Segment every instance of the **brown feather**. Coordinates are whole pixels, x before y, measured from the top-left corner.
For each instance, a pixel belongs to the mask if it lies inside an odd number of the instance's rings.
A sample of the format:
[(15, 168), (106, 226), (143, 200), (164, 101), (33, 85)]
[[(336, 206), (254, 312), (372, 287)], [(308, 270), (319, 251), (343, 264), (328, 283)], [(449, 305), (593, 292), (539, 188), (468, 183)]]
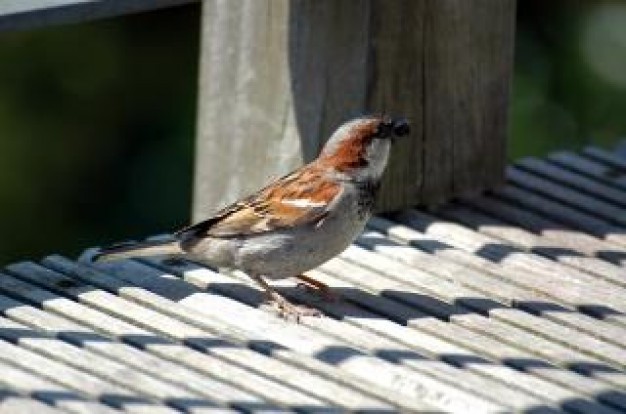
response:
[[(234, 237), (273, 231), (283, 228), (308, 224), (315, 225), (326, 216), (328, 206), (341, 190), (341, 184), (326, 179), (327, 169), (319, 166), (315, 163), (311, 163), (269, 185), (253, 195), (218, 212), (215, 216), (195, 225), (183, 229), (175, 234), (183, 239), (187, 236), (196, 237), (206, 235), (214, 237)], [(290, 200), (305, 200), (310, 201), (311, 205), (294, 205)]]
[(366, 167), (368, 164), (366, 153), (368, 145), (375, 137), (381, 119), (373, 118), (367, 122), (363, 122), (354, 126), (348, 133), (350, 136), (340, 142), (337, 148), (330, 154), (325, 154), (319, 158), (319, 162), (324, 165), (329, 165), (338, 171), (345, 172), (358, 168)]
[(323, 154), (315, 161), (275, 181), (251, 196), (227, 207), (203, 222), (184, 228), (175, 234), (182, 239), (207, 236), (218, 237), (236, 237), (272, 231), (302, 225), (317, 225), (327, 216), (328, 206), (341, 190), (341, 184), (329, 178), (330, 174), (337, 172), (346, 172), (367, 166), (367, 146), (375, 136), (381, 120), (375, 117), (357, 124), (348, 131), (346, 136), (331, 153)]

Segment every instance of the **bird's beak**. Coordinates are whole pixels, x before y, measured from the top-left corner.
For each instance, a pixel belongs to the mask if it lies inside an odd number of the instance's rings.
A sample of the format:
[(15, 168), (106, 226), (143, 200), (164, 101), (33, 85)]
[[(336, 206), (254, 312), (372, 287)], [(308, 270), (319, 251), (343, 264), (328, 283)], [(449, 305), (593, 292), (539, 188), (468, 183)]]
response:
[(408, 122), (405, 118), (401, 118), (393, 121), (392, 132), (394, 138), (405, 136), (410, 134), (410, 126)]

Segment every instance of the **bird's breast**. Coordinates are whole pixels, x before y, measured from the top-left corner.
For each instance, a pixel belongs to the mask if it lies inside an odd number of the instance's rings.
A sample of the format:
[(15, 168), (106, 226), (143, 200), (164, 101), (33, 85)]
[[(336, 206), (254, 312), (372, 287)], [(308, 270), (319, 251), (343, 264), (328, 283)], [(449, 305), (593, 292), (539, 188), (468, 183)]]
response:
[(348, 184), (343, 190), (324, 219), (316, 224), (299, 226), (292, 228), (251, 236), (243, 241), (236, 254), (236, 262), (235, 266), (247, 272), (261, 274), (271, 278), (282, 278), (297, 275), (318, 266), (342, 252), (361, 232), (370, 216), (373, 197), (370, 190), (367, 190), (368, 198), (363, 197), (363, 190), (352, 184)]

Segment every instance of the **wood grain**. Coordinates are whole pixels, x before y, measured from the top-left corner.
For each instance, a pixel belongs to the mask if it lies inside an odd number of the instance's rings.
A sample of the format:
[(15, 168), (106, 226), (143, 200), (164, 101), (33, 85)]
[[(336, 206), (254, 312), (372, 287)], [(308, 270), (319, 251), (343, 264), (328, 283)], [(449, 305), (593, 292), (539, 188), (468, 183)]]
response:
[(316, 156), (324, 142), (343, 121), (364, 113), (383, 113), (406, 116), (413, 123), (412, 134), (394, 147), (390, 168), (384, 178), (378, 209), (382, 211), (398, 209), (419, 203), (434, 204), (453, 196), (492, 187), (501, 182), (504, 159), (504, 138), (512, 56), (515, 1), (494, 2), (367, 0), (349, 2), (319, 1), (245, 1), (234, 4), (216, 0), (203, 2), (203, 27), (200, 76), (200, 90), (194, 209), (194, 219), (198, 220)]
[(424, 187), (421, 201), (427, 204), (437, 204), (453, 196), (475, 194), (482, 189), (491, 188), (502, 183), (505, 158), (506, 115), (508, 106), (509, 87), (512, 64), (515, 1), (492, 2), (455, 0), (451, 1), (428, 1), (425, 12), (424, 75)]
[[(306, 275), (328, 285), (339, 299), (330, 302), (284, 278), (270, 283), (291, 301), (320, 309), (325, 317), (304, 319), (298, 324), (281, 319), (264, 300), (261, 288), (241, 271), (219, 271), (188, 262), (157, 257), (96, 264), (52, 255), (39, 262), (18, 262), (0, 272), (0, 409), (113, 414), (123, 412), (257, 413), (414, 412), (563, 412), (615, 414), (626, 411), (626, 317), (625, 246), (580, 230), (592, 216), (594, 199), (602, 206), (624, 207), (602, 186), (604, 198), (588, 180), (600, 180), (556, 163), (534, 162), (521, 165), (517, 190), (457, 201), (430, 212), (413, 209), (371, 220), (366, 231), (345, 252)], [(586, 194), (584, 204), (574, 197), (567, 205), (547, 197), (544, 180), (557, 192), (562, 188)], [(542, 211), (534, 204), (540, 200), (568, 208)], [(562, 215), (582, 221), (575, 229), (563, 221)], [(521, 199), (534, 200), (526, 209)]]

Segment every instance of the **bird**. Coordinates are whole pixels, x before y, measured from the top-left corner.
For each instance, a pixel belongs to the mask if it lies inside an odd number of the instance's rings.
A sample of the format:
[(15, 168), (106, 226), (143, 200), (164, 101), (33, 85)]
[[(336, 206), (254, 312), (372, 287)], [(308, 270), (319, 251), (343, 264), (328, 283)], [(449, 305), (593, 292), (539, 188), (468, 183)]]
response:
[(275, 306), (282, 317), (299, 321), (302, 316), (321, 316), (318, 310), (290, 302), (266, 281), (292, 277), (320, 292), (331, 293), (327, 285), (303, 274), (336, 256), (348, 247), (363, 230), (372, 213), (382, 177), (387, 166), (392, 144), (399, 138), (410, 134), (410, 126), (406, 118), (394, 118), (384, 115), (366, 115), (348, 121), (339, 126), (327, 141), (316, 159), (267, 185), (256, 192), (224, 208), (205, 220), (178, 230), (171, 240), (141, 242), (130, 244), (114, 245), (100, 249), (91, 260), (98, 262), (159, 255), (187, 260), (212, 267), (238, 269), (245, 273), (263, 289), (266, 301)]

